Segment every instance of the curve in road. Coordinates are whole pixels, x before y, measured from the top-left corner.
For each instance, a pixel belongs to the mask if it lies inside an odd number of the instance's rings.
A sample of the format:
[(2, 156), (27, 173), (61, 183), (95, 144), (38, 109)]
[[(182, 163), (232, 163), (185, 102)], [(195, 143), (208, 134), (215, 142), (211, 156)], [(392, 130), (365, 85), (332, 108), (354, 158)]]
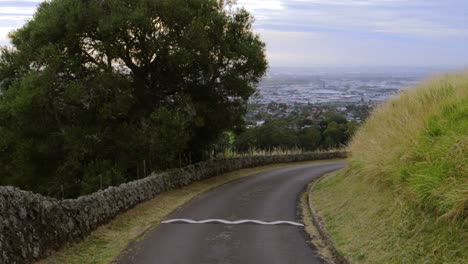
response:
[[(237, 180), (219, 187), (201, 195), (171, 214), (165, 222), (147, 233), (141, 240), (131, 243), (115, 262), (122, 264), (209, 264), (213, 263), (240, 264), (271, 264), (276, 263), (281, 264), (324, 263), (309, 243), (303, 227), (284, 223), (285, 222), (300, 224), (301, 220), (297, 213), (298, 200), (305, 187), (315, 178), (344, 167), (344, 162), (323, 162), (271, 170)], [(284, 221), (278, 225), (270, 224), (278, 221)], [(219, 220), (214, 223), (208, 223), (214, 220)]]

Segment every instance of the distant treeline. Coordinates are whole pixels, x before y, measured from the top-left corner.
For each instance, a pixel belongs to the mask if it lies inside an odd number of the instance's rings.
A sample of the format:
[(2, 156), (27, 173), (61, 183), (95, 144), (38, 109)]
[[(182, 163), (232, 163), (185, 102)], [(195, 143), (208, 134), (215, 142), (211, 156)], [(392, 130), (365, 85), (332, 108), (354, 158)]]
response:
[(360, 124), (353, 122), (348, 122), (346, 118), (340, 115), (332, 114), (317, 121), (290, 119), (292, 118), (274, 118), (267, 120), (263, 125), (248, 129), (237, 137), (234, 144), (234, 148), (240, 152), (247, 152), (252, 149), (260, 149), (264, 150), (280, 148), (286, 149), (297, 148), (308, 151), (312, 151), (322, 149), (338, 148), (346, 145)]

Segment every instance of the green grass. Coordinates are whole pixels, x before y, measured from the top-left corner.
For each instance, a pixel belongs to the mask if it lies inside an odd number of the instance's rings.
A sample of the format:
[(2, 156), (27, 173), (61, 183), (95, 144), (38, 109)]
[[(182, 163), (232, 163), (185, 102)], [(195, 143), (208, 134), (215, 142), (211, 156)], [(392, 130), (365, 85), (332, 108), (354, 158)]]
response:
[(459, 73), (444, 76), (429, 80), (417, 87), (404, 92), (398, 97), (379, 107), (359, 130), (350, 144), (349, 166), (347, 170), (323, 180), (318, 186), (313, 196), (314, 202), (325, 219), (327, 227), (342, 253), (355, 263), (468, 263), (468, 73)]
[[(301, 195), (300, 206), (302, 214), (302, 218), (304, 225), (305, 230), (308, 234), (310, 238), (310, 242), (314, 245), (317, 252), (321, 257), (323, 259), (331, 263), (334, 258), (333, 254), (331, 250), (327, 244), (323, 239), (319, 231), (313, 222), (312, 214), (311, 210), (309, 206), (309, 201), (310, 197), (307, 191)], [(308, 191), (311, 185), (309, 185), (307, 189)]]
[(403, 93), (399, 97), (380, 107), (370, 118), (358, 132), (350, 146), (351, 155), (350, 164), (355, 174), (363, 174), (369, 181), (387, 182), (399, 187), (403, 195), (428, 211), (448, 221), (459, 221), (466, 226), (468, 214), (468, 73), (464, 73), (449, 75), (428, 81), (416, 88)]
[(468, 196), (468, 98), (457, 103), (446, 107), (441, 114), (431, 116), (428, 122), (427, 127), (420, 135), (420, 145), (414, 150), (412, 162), (404, 164), (399, 170), (400, 181), (412, 190), (421, 204), (429, 210), (433, 210), (444, 218), (466, 220), (467, 215)]
[(468, 231), (457, 223), (449, 223), (442, 221), (432, 214), (412, 205), (399, 192), (393, 188), (370, 183), (364, 184), (367, 180), (361, 175), (349, 176), (350, 170), (331, 175), (321, 180), (312, 193), (312, 201), (314, 206), (325, 221), (327, 230), (333, 238), (339, 252), (343, 255), (352, 263), (468, 263)]
[[(67, 247), (57, 252), (51, 256), (39, 262), (41, 264), (103, 264), (112, 262), (119, 254), (130, 242), (140, 238), (150, 229), (155, 227), (171, 212), (189, 201), (198, 195), (211, 189), (234, 180), (249, 176), (256, 173), (282, 167), (295, 166), (301, 164), (310, 164), (319, 161), (306, 162), (287, 164), (280, 164), (240, 170), (197, 182), (183, 188), (166, 192), (161, 194), (149, 201), (145, 202), (126, 212), (121, 214), (108, 224), (101, 227), (94, 231), (91, 235), (81, 242)], [(335, 161), (333, 160), (328, 160), (329, 162)]]

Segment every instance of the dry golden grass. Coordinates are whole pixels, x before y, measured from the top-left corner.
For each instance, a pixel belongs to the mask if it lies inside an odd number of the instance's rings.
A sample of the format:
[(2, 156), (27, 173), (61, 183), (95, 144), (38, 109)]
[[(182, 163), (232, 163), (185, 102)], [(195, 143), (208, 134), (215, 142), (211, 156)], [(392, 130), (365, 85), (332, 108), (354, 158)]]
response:
[[(290, 149), (286, 148), (274, 148), (269, 150), (265, 150), (257, 149), (252, 148), (247, 152), (244, 153), (235, 151), (231, 149), (227, 149), (222, 153), (217, 154), (219, 155), (212, 157), (215, 158), (233, 158), (237, 157), (256, 156), (263, 156), (284, 155), (294, 155), (301, 154), (305, 153), (304, 150), (297, 148)], [(327, 152), (332, 152), (335, 150), (331, 150)]]
[(427, 81), (420, 85), (419, 88), (407, 90), (398, 97), (383, 105), (377, 109), (355, 136), (350, 147), (352, 154), (353, 160), (366, 163), (366, 167), (362, 170), (371, 176), (380, 171), (385, 173), (397, 163), (412, 158), (407, 155), (412, 149), (417, 148), (420, 143), (420, 132), (425, 130), (427, 123), (431, 116), (437, 115), (442, 112), (442, 109), (448, 105), (456, 103), (464, 99), (468, 98), (468, 74), (462, 74), (448, 75)]
[(363, 174), (369, 182), (391, 182), (401, 187), (405, 193), (415, 199), (430, 210), (435, 210), (438, 215), (451, 219), (460, 219), (468, 215), (468, 86), (468, 73), (458, 73), (436, 78), (425, 82), (415, 89), (411, 89), (403, 93), (397, 98), (378, 108), (356, 135), (350, 146), (351, 156), (350, 160), (355, 173)]
[[(219, 158), (233, 158), (240, 157), (263, 156), (287, 155), (296, 155), (303, 154), (308, 152), (303, 149), (299, 148), (283, 148), (279, 147), (274, 149), (265, 150), (252, 148), (247, 152), (238, 152), (231, 149), (226, 149), (223, 153), (219, 153), (216, 155), (212, 155), (212, 159)], [(345, 148), (334, 148), (332, 149), (321, 149), (313, 151), (315, 153), (324, 153), (341, 152), (345, 152), (348, 150)]]

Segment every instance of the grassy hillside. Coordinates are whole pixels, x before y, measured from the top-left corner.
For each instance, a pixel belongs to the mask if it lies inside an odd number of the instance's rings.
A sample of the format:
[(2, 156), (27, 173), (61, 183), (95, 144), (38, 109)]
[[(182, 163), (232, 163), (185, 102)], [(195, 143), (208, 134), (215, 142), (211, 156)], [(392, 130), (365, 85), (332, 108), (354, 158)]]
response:
[(444, 76), (427, 81), (416, 88), (409, 90), (377, 109), (356, 135), (350, 146), (351, 154), (349, 168), (345, 171), (326, 178), (318, 186), (313, 195), (314, 202), (325, 219), (328, 228), (339, 248), (353, 262), (364, 263), (468, 263), (468, 85), (468, 73), (461, 73)]

